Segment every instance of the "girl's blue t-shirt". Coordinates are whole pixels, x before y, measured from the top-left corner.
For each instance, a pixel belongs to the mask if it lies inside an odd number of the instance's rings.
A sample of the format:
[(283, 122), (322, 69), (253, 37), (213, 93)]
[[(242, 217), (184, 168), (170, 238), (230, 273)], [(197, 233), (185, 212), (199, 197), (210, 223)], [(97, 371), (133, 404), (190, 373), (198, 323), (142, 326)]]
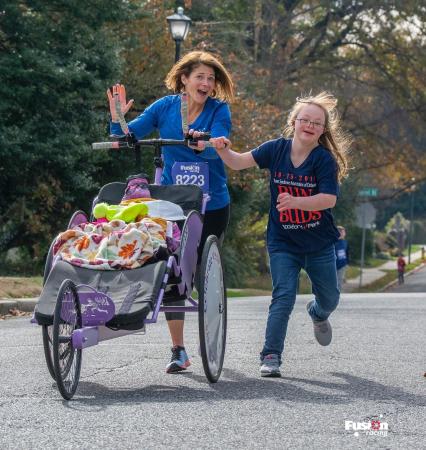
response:
[(275, 252), (286, 251), (300, 254), (320, 251), (338, 240), (340, 234), (334, 224), (333, 217), (330, 209), (318, 211), (305, 211), (297, 209), (286, 210), (279, 212), (276, 207), (278, 194), (286, 192), (293, 196), (311, 196), (321, 193), (330, 194), (338, 196), (339, 190), (337, 179), (337, 165), (332, 153), (320, 145), (314, 148), (302, 164), (298, 167), (294, 166), (290, 157), (292, 140), (281, 138), (263, 143), (251, 152), (259, 168), (267, 168), (270, 172), (270, 181), (271, 201), (267, 234), (268, 252)]
[[(162, 148), (164, 166), (161, 184), (172, 184), (172, 168), (175, 162), (208, 162), (209, 178), (209, 191), (210, 199), (207, 205), (207, 210), (214, 210), (222, 208), (229, 204), (230, 198), (227, 186), (227, 178), (224, 165), (214, 149), (209, 147), (203, 153), (197, 154), (185, 146), (168, 146)], [(169, 95), (158, 100), (145, 109), (143, 113), (128, 124), (130, 131), (134, 133), (137, 139), (141, 139), (158, 129), (161, 139), (183, 139), (181, 111), (181, 100), (179, 95)], [(189, 124), (189, 128), (199, 131), (210, 132), (212, 137), (229, 136), (231, 129), (231, 116), (229, 107), (227, 103), (208, 97), (201, 113), (193, 123)], [(119, 124), (113, 123), (111, 127), (111, 133), (118, 135), (123, 134)]]

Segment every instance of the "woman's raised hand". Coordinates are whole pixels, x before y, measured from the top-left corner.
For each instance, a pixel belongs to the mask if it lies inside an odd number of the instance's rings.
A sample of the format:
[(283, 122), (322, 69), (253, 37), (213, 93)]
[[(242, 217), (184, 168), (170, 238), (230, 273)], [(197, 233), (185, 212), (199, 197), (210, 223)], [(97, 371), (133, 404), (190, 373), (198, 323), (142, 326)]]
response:
[(134, 101), (132, 98), (127, 104), (126, 101), (126, 93), (125, 86), (121, 84), (116, 84), (107, 90), (107, 94), (109, 102), (111, 117), (112, 122), (118, 122), (118, 119), (116, 105), (116, 99), (117, 97), (121, 110), (122, 114), (125, 115), (133, 105)]

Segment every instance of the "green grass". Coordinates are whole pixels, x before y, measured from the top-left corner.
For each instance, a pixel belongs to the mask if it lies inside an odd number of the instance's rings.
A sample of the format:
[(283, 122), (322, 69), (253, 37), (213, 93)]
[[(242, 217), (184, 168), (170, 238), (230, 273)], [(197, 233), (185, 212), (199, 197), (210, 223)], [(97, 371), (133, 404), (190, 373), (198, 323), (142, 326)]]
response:
[[(265, 273), (267, 274), (261, 274), (254, 277), (252, 277), (245, 282), (241, 287), (241, 288), (245, 289), (249, 289), (262, 290), (270, 292), (272, 290), (272, 286), (271, 277), (269, 273)], [(234, 288), (228, 288), (231, 289), (236, 289)]]
[(228, 298), (239, 297), (262, 296), (271, 296), (271, 290), (267, 291), (266, 290), (254, 289), (227, 289), (227, 296)]
[(369, 284), (355, 290), (352, 292), (369, 293), (380, 292), (384, 287), (393, 281), (397, 278), (397, 270), (387, 270), (383, 272), (386, 273), (383, 277)]
[[(43, 277), (40, 276), (36, 277), (0, 277), (0, 298), (21, 298), (36, 297), (40, 294), (42, 287)], [(227, 296), (231, 298), (234, 297), (261, 296), (271, 296), (271, 284), (269, 276), (264, 278), (260, 284), (265, 287), (258, 286), (257, 288), (233, 289), (227, 289)], [(198, 293), (194, 291), (192, 296), (196, 299), (198, 298)]]
[[(238, 294), (234, 296), (246, 296), (241, 292), (248, 292), (247, 296), (254, 295), (271, 295), (272, 287), (271, 278), (269, 274), (262, 274), (262, 275), (254, 277), (249, 280), (243, 285), (242, 289), (231, 288), (227, 290), (231, 292)], [(306, 273), (302, 270), (300, 274), (298, 294), (311, 294), (311, 284), (309, 279)]]
[(373, 268), (378, 267), (386, 263), (388, 261), (386, 260), (375, 258), (370, 258), (366, 260), (365, 263), (364, 267), (367, 268)]
[[(246, 288), (238, 289), (231, 288), (226, 290), (227, 296), (229, 298), (249, 297), (254, 296), (271, 296), (271, 290), (266, 290)], [(198, 292), (195, 290), (192, 291), (191, 297), (196, 300), (198, 300)]]
[(346, 279), (353, 279), (359, 276), (360, 274), (360, 270), (359, 266), (355, 266), (349, 265), (346, 271)]
[[(421, 251), (421, 250), (423, 246), (418, 244), (415, 244), (411, 245), (411, 255), (416, 252)], [(403, 255), (406, 257), (408, 257), (408, 253), (409, 253), (408, 249), (408, 245), (403, 251)], [(398, 256), (391, 256), (390, 259), (393, 260), (397, 260), (398, 258)]]
[[(364, 261), (364, 268), (374, 268), (379, 267), (384, 264), (391, 260), (395, 259), (396, 260), (398, 258), (385, 259), (373, 258), (369, 258)], [(348, 269), (346, 273), (347, 278), (354, 278), (359, 275), (359, 271), (360, 261), (358, 260), (353, 260), (352, 265), (348, 266), (352, 269)], [(357, 269), (358, 271), (356, 274), (352, 276), (352, 274), (356, 272)]]
[[(412, 246), (411, 244), (411, 254), (415, 253), (416, 252), (421, 250), (422, 249), (422, 245), (417, 244), (413, 244)], [(407, 256), (408, 254), (408, 246), (406, 250)]]
[(0, 276), (0, 299), (15, 298), (38, 297), (42, 289), (43, 277), (38, 276), (36, 277), (8, 277)]
[(270, 296), (272, 289), (271, 278), (269, 274), (261, 274), (248, 280), (240, 287), (231, 287), (227, 289), (227, 296), (230, 297), (263, 296)]
[(304, 270), (303, 269), (300, 273), (298, 294), (311, 294), (312, 292), (312, 288), (310, 280), (308, 276)]
[[(33, 297), (38, 295), (37, 288), (41, 291), (43, 277), (3, 277), (0, 284), (4, 291), (0, 293), (0, 298), (27, 297)], [(271, 285), (271, 279), (269, 274), (263, 274), (247, 281), (241, 289), (233, 288), (227, 289), (227, 296), (231, 298), (255, 296), (270, 296), (272, 288)], [(379, 292), (388, 284), (397, 279), (397, 270), (386, 270), (384, 276), (378, 280), (353, 292)], [(298, 294), (311, 294), (311, 283), (306, 273), (302, 270), (300, 276), (299, 289)], [(358, 276), (360, 272), (359, 267), (350, 265), (347, 270), (346, 275), (349, 280)], [(369, 260), (370, 264), (365, 267), (376, 267), (387, 262), (384, 260), (379, 259)], [(421, 264), (422, 260), (418, 260), (406, 266), (406, 272), (410, 271)], [(198, 298), (195, 290), (192, 297)], [(412, 252), (419, 250), (421, 246), (416, 250), (413, 245)], [(10, 285), (6, 286), (6, 281)], [(16, 284), (18, 279), (19, 286)]]
[[(226, 289), (227, 297), (230, 298), (246, 297), (257, 296), (269, 296), (271, 295), (271, 291), (256, 289), (245, 288), (241, 289)], [(193, 290), (191, 297), (196, 300), (198, 299), (198, 294), (196, 290)]]

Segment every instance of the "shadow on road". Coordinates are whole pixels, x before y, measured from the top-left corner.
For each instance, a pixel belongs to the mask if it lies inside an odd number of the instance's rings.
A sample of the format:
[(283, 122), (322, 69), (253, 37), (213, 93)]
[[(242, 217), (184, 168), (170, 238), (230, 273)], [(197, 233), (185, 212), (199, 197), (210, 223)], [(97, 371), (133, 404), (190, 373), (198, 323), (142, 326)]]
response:
[(186, 403), (199, 402), (212, 402), (224, 400), (240, 400), (269, 398), (277, 402), (317, 404), (346, 404), (361, 400), (387, 402), (411, 407), (426, 406), (426, 396), (413, 395), (399, 388), (390, 386), (346, 373), (338, 372), (329, 373), (332, 381), (328, 382), (301, 378), (287, 377), (268, 379), (247, 377), (242, 373), (234, 370), (224, 369), (223, 378), (216, 384), (208, 384), (205, 377), (189, 372), (173, 376), (180, 377), (187, 377), (200, 383), (200, 389), (179, 385), (174, 386), (166, 385), (152, 385), (139, 389), (127, 389), (123, 387), (113, 388), (97, 383), (88, 381), (81, 381), (77, 392), (72, 402), (63, 402), (69, 407), (77, 410), (79, 406), (92, 407), (99, 410), (104, 409), (109, 405), (114, 405), (122, 403), (174, 403), (178, 401)]

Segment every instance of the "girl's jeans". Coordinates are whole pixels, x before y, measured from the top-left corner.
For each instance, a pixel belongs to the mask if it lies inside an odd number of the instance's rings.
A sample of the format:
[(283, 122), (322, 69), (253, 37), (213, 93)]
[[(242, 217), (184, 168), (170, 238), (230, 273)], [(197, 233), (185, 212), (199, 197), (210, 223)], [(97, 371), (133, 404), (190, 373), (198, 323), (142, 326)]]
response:
[(339, 291), (337, 285), (336, 263), (334, 245), (331, 245), (319, 252), (307, 254), (298, 254), (286, 252), (274, 252), (269, 255), (273, 289), (266, 330), (264, 347), (261, 353), (261, 359), (268, 354), (278, 354), (280, 359), (283, 351), (289, 317), (295, 304), (299, 274), (302, 268), (307, 272), (312, 284), (312, 291), (315, 297), (315, 301), (310, 309), (309, 314), (314, 321), (325, 321), (337, 307), (339, 300)]

